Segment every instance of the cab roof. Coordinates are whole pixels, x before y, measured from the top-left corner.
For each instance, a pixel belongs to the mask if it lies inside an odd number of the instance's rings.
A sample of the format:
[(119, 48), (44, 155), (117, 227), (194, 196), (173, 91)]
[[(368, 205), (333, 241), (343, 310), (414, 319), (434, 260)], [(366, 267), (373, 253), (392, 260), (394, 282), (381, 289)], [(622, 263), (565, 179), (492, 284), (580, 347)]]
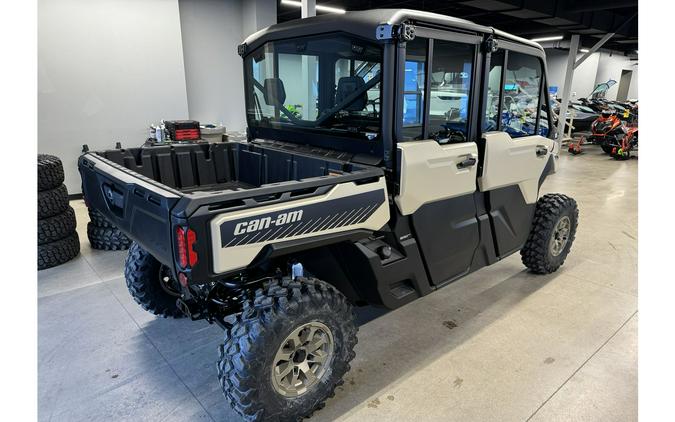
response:
[(375, 42), (382, 41), (377, 38), (376, 31), (377, 27), (381, 25), (395, 25), (407, 22), (417, 25), (431, 24), (430, 25), (479, 33), (493, 33), (498, 38), (504, 39), (533, 47), (543, 51), (542, 47), (538, 43), (486, 26), (480, 25), (464, 19), (428, 12), (406, 9), (374, 9), (363, 11), (352, 11), (341, 14), (328, 14), (302, 19), (298, 19), (267, 27), (251, 35), (244, 40), (247, 52), (257, 48), (266, 42), (280, 39), (334, 32), (347, 32)]

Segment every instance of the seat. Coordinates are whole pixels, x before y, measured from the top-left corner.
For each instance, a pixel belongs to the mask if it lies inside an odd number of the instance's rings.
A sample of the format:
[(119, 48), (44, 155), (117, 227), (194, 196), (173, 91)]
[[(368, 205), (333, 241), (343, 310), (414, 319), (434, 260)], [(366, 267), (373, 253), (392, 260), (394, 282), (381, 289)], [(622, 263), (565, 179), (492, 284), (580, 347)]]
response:
[(268, 78), (264, 80), (264, 90), (263, 94), (265, 103), (272, 106), (283, 105), (286, 99), (286, 95), (284, 85), (282, 80), (278, 78)]
[[(351, 76), (347, 77), (343, 77), (339, 79), (335, 98), (335, 105), (341, 104), (341, 103), (352, 94), (365, 86), (365, 82), (363, 78), (359, 76)], [(363, 94), (359, 96), (353, 101), (342, 108), (348, 111), (361, 111), (366, 107), (368, 99), (367, 92), (363, 92)]]

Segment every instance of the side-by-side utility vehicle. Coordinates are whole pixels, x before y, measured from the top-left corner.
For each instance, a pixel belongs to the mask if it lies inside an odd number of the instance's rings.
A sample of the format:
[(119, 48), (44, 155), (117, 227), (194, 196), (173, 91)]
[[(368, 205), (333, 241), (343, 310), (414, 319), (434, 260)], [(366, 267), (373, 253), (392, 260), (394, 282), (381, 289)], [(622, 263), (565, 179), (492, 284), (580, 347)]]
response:
[(575, 237), (578, 214), (576, 201), (562, 194), (538, 195), (545, 178), (556, 171), (558, 146), (549, 120), (544, 51), (538, 44), (460, 19), (412, 10), (373, 10), (321, 16), (278, 24), (251, 35), (237, 49), (243, 59), (248, 141), (244, 142), (193, 143), (87, 152), (78, 160), (86, 201), (135, 241), (126, 260), (125, 277), (130, 294), (145, 309), (157, 315), (207, 320), (225, 328), (216, 372), (227, 400), (246, 420), (297, 420), (322, 407), (349, 369), (357, 339), (353, 307), (367, 304), (395, 309), (520, 250), (524, 265), (537, 274), (553, 273), (563, 264)]

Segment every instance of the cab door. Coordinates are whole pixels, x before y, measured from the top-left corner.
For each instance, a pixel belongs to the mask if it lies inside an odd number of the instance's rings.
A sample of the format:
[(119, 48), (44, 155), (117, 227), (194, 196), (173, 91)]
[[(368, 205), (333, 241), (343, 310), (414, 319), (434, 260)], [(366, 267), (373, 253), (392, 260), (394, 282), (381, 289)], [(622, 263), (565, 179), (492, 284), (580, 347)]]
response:
[(411, 228), (418, 242), (429, 275), (433, 284), (438, 286), (453, 280), (469, 272), (474, 254), (480, 242), (479, 229), (475, 199), (477, 171), (479, 164), (478, 147), (476, 141), (477, 128), (471, 123), (477, 121), (478, 103), (474, 87), (479, 79), (477, 62), (481, 37), (430, 29), (416, 28), (417, 37), (406, 44), (406, 55), (403, 75), (398, 74), (403, 88), (400, 115), (402, 116), (397, 149), (400, 170), (399, 189), (395, 202), (401, 215), (410, 217)]
[(487, 91), (484, 97), (483, 133), (481, 137), (482, 165), (478, 180), (478, 188), (484, 195), (495, 240), (496, 253), (498, 257), (503, 257), (521, 248), (528, 236), (535, 206), (544, 174), (555, 170), (555, 142), (547, 137), (550, 123), (542, 104), (547, 95), (545, 83), (545, 69), (542, 52), (534, 48), (500, 41), (502, 49), (489, 55), (489, 67), (486, 71)]

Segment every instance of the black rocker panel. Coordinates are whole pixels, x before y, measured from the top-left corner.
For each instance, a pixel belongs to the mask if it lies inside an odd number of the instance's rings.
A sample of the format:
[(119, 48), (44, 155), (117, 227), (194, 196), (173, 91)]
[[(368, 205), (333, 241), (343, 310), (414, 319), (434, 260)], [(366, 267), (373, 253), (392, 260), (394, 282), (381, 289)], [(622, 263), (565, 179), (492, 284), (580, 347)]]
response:
[(432, 283), (436, 286), (469, 272), (475, 251), (480, 242), (479, 229), (473, 193), (458, 197), (426, 204), (419, 208), (412, 216), (412, 224), (424, 258)]
[(486, 195), (490, 218), (492, 225), (498, 257), (503, 258), (522, 248), (530, 232), (531, 224), (535, 209), (535, 204), (526, 204), (520, 188), (516, 185), (506, 187), (487, 192)]

